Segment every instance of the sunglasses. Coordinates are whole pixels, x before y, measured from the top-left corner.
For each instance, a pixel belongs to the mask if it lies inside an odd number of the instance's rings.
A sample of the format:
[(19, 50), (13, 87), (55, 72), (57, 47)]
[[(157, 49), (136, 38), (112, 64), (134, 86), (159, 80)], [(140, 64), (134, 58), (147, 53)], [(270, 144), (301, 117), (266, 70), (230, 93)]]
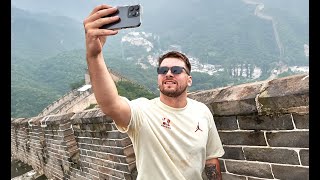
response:
[(163, 67), (158, 67), (157, 69), (157, 73), (160, 74), (167, 74), (169, 70), (170, 70), (172, 74), (181, 74), (184, 69), (185, 71), (188, 75), (190, 75), (188, 71), (183, 67), (179, 66), (171, 66), (173, 67), (161, 66)]

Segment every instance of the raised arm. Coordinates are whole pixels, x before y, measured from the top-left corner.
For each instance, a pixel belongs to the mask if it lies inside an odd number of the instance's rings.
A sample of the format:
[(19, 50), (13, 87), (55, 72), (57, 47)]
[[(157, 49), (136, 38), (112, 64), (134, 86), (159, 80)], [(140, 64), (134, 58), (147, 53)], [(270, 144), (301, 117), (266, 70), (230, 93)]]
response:
[(219, 159), (217, 158), (213, 158), (208, 160), (207, 159), (205, 166), (205, 173), (207, 177), (208, 180), (222, 180), (222, 178), (220, 166)]
[(85, 31), (86, 47), (86, 57), (88, 68), (89, 73), (92, 86), (95, 97), (101, 109), (106, 115), (111, 117), (115, 122), (119, 126), (125, 127), (129, 124), (130, 116), (130, 108), (127, 102), (119, 96), (114, 82), (112, 78), (107, 69), (104, 59), (102, 51), (104, 45), (108, 36), (114, 35), (118, 33), (118, 31), (114, 30), (99, 29), (102, 25), (111, 23), (117, 21), (120, 17), (115, 17), (101, 18), (108, 15), (114, 13), (117, 9), (112, 7), (108, 5), (101, 5), (96, 7), (95, 7), (88, 17), (83, 21)]

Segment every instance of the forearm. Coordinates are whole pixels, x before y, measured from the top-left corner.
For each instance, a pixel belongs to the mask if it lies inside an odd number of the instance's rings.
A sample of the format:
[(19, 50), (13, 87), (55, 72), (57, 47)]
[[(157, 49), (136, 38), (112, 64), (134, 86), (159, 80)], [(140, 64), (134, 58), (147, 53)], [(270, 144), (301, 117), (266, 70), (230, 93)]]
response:
[(98, 104), (105, 114), (112, 110), (112, 106), (116, 105), (116, 103), (118, 99), (119, 98), (117, 89), (115, 84), (110, 74), (107, 69), (102, 53), (95, 57), (88, 57), (87, 55), (87, 62), (90, 79), (93, 91)]
[(208, 180), (222, 180), (221, 170), (220, 168), (220, 164), (218, 158), (214, 158), (214, 159), (207, 160), (205, 166), (205, 173), (207, 177)]

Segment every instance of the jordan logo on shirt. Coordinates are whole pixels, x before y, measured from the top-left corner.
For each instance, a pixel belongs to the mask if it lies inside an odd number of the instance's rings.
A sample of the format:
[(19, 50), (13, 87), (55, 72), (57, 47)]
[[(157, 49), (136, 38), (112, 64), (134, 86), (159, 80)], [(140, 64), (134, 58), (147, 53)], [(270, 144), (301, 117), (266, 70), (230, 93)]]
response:
[(162, 122), (163, 121), (161, 125), (161, 126), (166, 128), (171, 129), (170, 124), (170, 119), (166, 118), (162, 118)]
[(199, 131), (198, 130), (202, 131), (199, 126), (199, 121), (196, 129), (195, 132)]

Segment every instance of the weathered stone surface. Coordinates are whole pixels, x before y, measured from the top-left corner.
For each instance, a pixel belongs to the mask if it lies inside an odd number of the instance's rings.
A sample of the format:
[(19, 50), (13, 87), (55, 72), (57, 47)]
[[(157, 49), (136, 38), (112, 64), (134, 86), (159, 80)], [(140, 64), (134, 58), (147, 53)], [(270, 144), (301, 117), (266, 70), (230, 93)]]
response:
[(292, 147), (305, 148), (309, 148), (309, 132), (307, 131), (297, 131), (295, 132), (267, 132), (266, 134), (267, 140), (269, 145), (273, 147)]
[(214, 98), (214, 102), (211, 104), (213, 111), (216, 116), (229, 116), (234, 115), (249, 114), (256, 113), (257, 111), (256, 105), (255, 98), (258, 94), (263, 83), (259, 82), (258, 83), (254, 82), (256, 83), (251, 83), (234, 86), (221, 90), (219, 94)]
[(223, 145), (241, 145), (260, 146), (265, 146), (267, 145), (265, 140), (263, 132), (219, 132), (219, 135)]
[(218, 130), (234, 130), (238, 129), (238, 126), (236, 116), (229, 116), (225, 117), (214, 117), (215, 124)]
[(309, 78), (307, 74), (302, 74), (292, 76), (270, 80), (267, 87), (259, 96), (258, 101), (260, 104), (262, 114), (263, 113), (269, 114), (270, 113), (284, 113), (289, 111), (291, 107), (309, 106)]
[(280, 179), (301, 180), (309, 180), (309, 168), (292, 166), (283, 166), (274, 164), (270, 165), (272, 166), (273, 173), (275, 178)]
[(282, 115), (259, 115), (241, 116), (237, 116), (239, 124), (240, 129), (245, 130), (290, 130), (294, 129), (290, 114), (286, 114)]
[(230, 161), (226, 160), (225, 162), (227, 171), (231, 173), (237, 174), (240, 175), (250, 176), (264, 178), (273, 178), (271, 168), (269, 164), (262, 163), (246, 162), (234, 161)]
[(304, 166), (309, 166), (309, 150), (303, 149), (301, 151), (300, 149), (299, 155), (300, 153), (301, 164)]
[(292, 113), (293, 118), (295, 125), (297, 129), (309, 129), (309, 113), (300, 114), (296, 113)]
[(246, 160), (251, 161), (269, 162), (272, 163), (286, 164), (299, 165), (299, 158), (297, 152), (293, 150), (285, 149), (280, 149), (262, 148), (258, 148), (244, 147), (243, 150), (244, 150), (244, 154), (246, 158)]
[(219, 88), (215, 89), (207, 90), (196, 92), (192, 92), (188, 93), (188, 97), (192, 99), (194, 99), (198, 101), (202, 102), (207, 105), (211, 104), (214, 100), (214, 99), (217, 95), (218, 94), (219, 94), (221, 90), (227, 88), (225, 87), (223, 88)]
[(243, 160), (245, 159), (244, 156), (243, 152), (241, 147), (224, 147), (225, 153), (222, 158), (227, 159)]
[(246, 180), (246, 177), (244, 176), (240, 176), (232, 174), (226, 173), (222, 173), (222, 179), (229, 180)]
[(226, 172), (224, 160), (223, 161), (220, 157), (219, 161), (220, 163), (220, 168), (221, 172)]
[[(262, 180), (261, 178), (248, 177), (247, 180)], [(273, 178), (269, 179), (263, 178), (263, 180), (271, 180), (275, 180)]]
[(111, 123), (114, 121), (109, 117), (108, 117), (99, 109), (95, 109), (91, 110), (88, 110), (83, 112), (75, 113), (75, 114), (71, 119), (73, 124), (79, 124), (84, 123), (88, 124), (99, 123)]

